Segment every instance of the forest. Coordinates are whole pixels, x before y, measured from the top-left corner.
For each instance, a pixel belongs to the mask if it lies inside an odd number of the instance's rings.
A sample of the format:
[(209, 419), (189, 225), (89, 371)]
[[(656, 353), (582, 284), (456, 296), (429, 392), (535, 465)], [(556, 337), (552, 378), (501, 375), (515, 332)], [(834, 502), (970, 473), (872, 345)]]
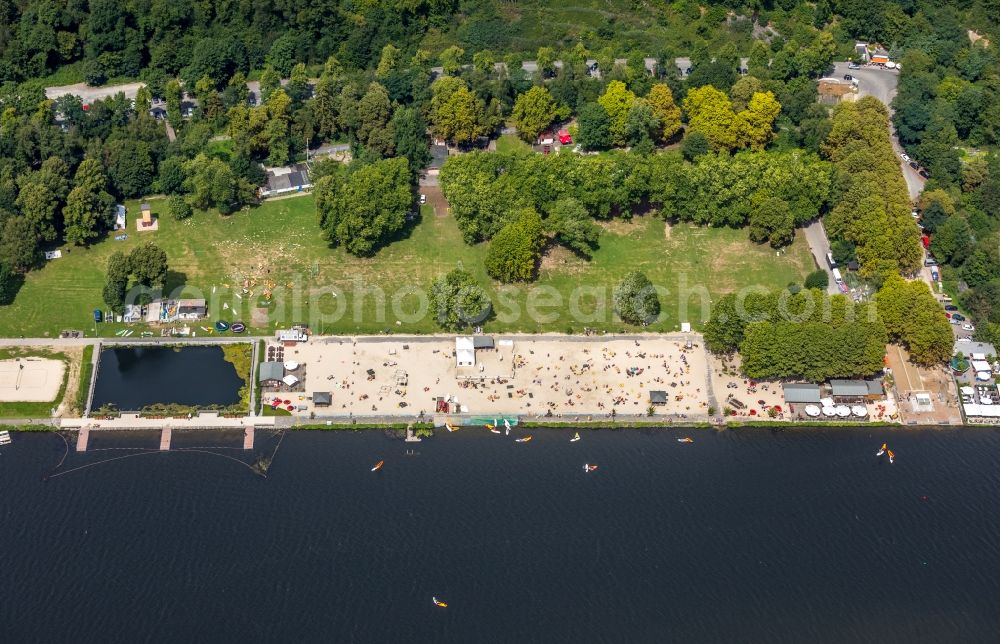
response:
[[(0, 1), (0, 302), (11, 301), (24, 274), (41, 266), (40, 252), (64, 244), (84, 246), (109, 233), (117, 201), (167, 194), (172, 215), (183, 219), (194, 209), (214, 209), (225, 215), (255, 204), (266, 167), (304, 160), (306, 150), (333, 143), (350, 146), (351, 164), (323, 161), (313, 164), (319, 235), (356, 255), (371, 256), (404, 230), (415, 201), (414, 183), (429, 160), (429, 134), (460, 151), (476, 150), (508, 127), (528, 142), (555, 125), (568, 124), (582, 155), (469, 154), (454, 157), (442, 171), (443, 187), (467, 243), (496, 242), (517, 251), (525, 266), (492, 261), (490, 275), (502, 281), (529, 281), (543, 245), (560, 244), (585, 257), (601, 240), (594, 221), (654, 211), (668, 220), (746, 228), (750, 240), (780, 248), (790, 242), (797, 227), (820, 215), (826, 220), (838, 259), (859, 261), (862, 274), (880, 284), (891, 274), (910, 274), (920, 266), (919, 238), (887, 135), (888, 110), (869, 99), (832, 110), (817, 101), (816, 79), (853, 53), (855, 39), (881, 44), (903, 65), (892, 119), (904, 146), (931, 174), (920, 220), (956, 296), (979, 322), (983, 337), (997, 337), (1000, 321), (1000, 257), (997, 252), (1000, 166), (995, 150), (1000, 119), (1000, 58), (989, 42), (1000, 18), (997, 0), (969, 0), (946, 4), (923, 0), (689, 1), (654, 4), (469, 0), (330, 2), (191, 3), (186, 0), (55, 4), (48, 0)], [(145, 83), (133, 103), (122, 95), (85, 104), (73, 95), (46, 101), (44, 87), (74, 81), (94, 85), (132, 80)], [(673, 63), (676, 56), (690, 60), (686, 75)], [(162, 104), (165, 119), (150, 112)]]

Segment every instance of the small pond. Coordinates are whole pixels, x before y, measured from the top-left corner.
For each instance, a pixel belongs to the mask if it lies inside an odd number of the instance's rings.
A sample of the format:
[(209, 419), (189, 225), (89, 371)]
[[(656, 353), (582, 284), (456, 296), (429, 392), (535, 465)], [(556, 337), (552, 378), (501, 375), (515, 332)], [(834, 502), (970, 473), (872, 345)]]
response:
[(190, 346), (180, 347), (135, 346), (106, 348), (102, 350), (91, 410), (95, 410), (107, 405), (112, 405), (123, 411), (137, 411), (154, 404), (171, 404), (202, 407), (231, 405), (240, 402), (239, 390), (245, 384), (233, 364), (226, 361), (221, 346)]

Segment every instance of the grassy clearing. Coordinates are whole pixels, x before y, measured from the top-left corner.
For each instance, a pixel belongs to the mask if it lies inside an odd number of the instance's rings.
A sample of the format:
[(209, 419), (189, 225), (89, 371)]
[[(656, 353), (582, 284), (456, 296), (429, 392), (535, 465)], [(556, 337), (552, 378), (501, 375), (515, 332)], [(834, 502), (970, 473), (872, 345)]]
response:
[(518, 136), (511, 134), (505, 134), (500, 136), (496, 143), (496, 151), (499, 153), (511, 153), (519, 151), (531, 151), (531, 147)]
[(93, 359), (94, 345), (88, 345), (84, 347), (81, 364), (80, 372), (75, 403), (76, 410), (80, 415), (84, 412), (89, 394), (89, 389), (93, 375)]
[[(412, 291), (426, 289), (435, 277), (459, 265), (472, 272), (494, 297), (496, 315), (484, 327), (493, 332), (550, 332), (581, 331), (585, 327), (614, 331), (624, 328), (612, 315), (611, 291), (628, 270), (642, 270), (662, 289), (663, 317), (647, 331), (677, 330), (683, 320), (697, 325), (709, 312), (700, 303), (747, 286), (782, 287), (794, 281), (799, 283), (815, 267), (802, 237), (778, 257), (771, 248), (750, 243), (744, 230), (696, 227), (684, 224), (668, 227), (653, 217), (605, 223), (600, 247), (589, 262), (559, 247), (544, 255), (536, 284), (505, 286), (490, 282), (482, 265), (487, 245), (466, 246), (452, 217), (436, 217), (424, 206), (421, 220), (372, 258), (355, 258), (339, 248), (328, 248), (317, 227), (312, 196), (268, 201), (260, 207), (224, 217), (212, 212), (199, 212), (181, 223), (162, 216), (159, 231), (139, 234), (131, 227), (126, 241), (103, 240), (88, 248), (64, 249), (64, 256), (29, 274), (14, 302), (0, 310), (0, 336), (52, 337), (63, 329), (80, 329), (88, 335), (112, 336), (125, 325), (93, 322), (93, 309), (102, 307), (101, 295), (107, 258), (116, 250), (127, 252), (147, 239), (161, 245), (171, 261), (166, 290), (177, 296), (208, 298), (211, 320), (241, 321), (261, 332), (305, 322), (317, 332), (331, 334), (379, 333), (388, 330), (405, 334), (440, 331), (430, 314), (420, 315), (421, 298)], [(267, 281), (275, 285), (272, 302), (266, 303), (260, 295)], [(164, 200), (152, 200), (154, 213), (162, 212)], [(138, 212), (137, 202), (130, 202), (129, 214)], [(197, 323), (191, 327), (199, 335), (206, 334)], [(145, 327), (133, 325), (136, 336)], [(243, 294), (244, 279), (251, 280)]]

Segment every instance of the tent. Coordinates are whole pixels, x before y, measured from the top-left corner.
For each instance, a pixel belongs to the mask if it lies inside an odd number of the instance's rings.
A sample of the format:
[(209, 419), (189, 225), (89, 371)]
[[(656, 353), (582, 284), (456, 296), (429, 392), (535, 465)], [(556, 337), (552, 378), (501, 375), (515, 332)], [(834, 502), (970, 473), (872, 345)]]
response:
[(288, 371), (293, 371), (298, 369), (299, 365), (296, 361), (285, 361), (284, 364), (284, 369)]
[(988, 372), (992, 369), (990, 364), (984, 360), (973, 360), (971, 364), (974, 370), (978, 372), (984, 371)]
[(819, 407), (815, 405), (807, 405), (804, 410), (806, 415), (811, 417), (815, 417), (821, 415), (821, 411)]
[(291, 387), (298, 383), (299, 379), (292, 375), (287, 375), (282, 378), (282, 382), (287, 386)]
[(457, 336), (455, 342), (456, 365), (459, 367), (470, 367), (475, 366), (475, 346), (473, 337), (469, 336)]

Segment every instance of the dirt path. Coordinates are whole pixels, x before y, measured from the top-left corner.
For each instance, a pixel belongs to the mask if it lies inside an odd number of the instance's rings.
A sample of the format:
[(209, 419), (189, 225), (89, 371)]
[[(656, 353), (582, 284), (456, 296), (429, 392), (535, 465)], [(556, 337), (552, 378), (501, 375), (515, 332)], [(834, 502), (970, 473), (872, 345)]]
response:
[(447, 216), (449, 211), (449, 206), (447, 201), (444, 196), (440, 185), (423, 185), (419, 188), (421, 193), (427, 196), (427, 204), (433, 208), (436, 216), (441, 217)]

